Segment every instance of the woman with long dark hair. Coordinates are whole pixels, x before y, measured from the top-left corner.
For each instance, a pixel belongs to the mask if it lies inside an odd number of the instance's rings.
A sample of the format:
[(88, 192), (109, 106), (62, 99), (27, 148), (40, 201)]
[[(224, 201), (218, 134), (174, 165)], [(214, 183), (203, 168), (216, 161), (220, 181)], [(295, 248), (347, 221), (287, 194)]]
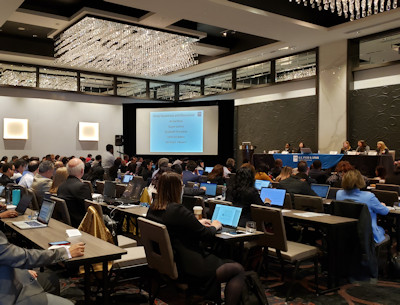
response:
[(229, 189), (227, 193), (227, 200), (232, 202), (234, 206), (237, 206), (242, 208), (241, 216), (239, 222), (239, 226), (245, 227), (247, 221), (252, 221), (251, 212), (251, 204), (264, 205), (257, 190), (254, 185), (255, 181), (254, 170), (247, 166), (245, 166), (238, 169), (236, 175), (232, 188)]
[(233, 262), (224, 260), (210, 253), (201, 245), (201, 241), (212, 240), (218, 229), (221, 228), (221, 223), (216, 220), (212, 221), (205, 219), (200, 220), (196, 219), (193, 213), (181, 205), (181, 197), (183, 184), (181, 176), (173, 172), (165, 172), (159, 177), (157, 190), (158, 194), (158, 198), (151, 206), (147, 214), (147, 218), (166, 225), (170, 236), (171, 244), (174, 250), (175, 258), (179, 272), (198, 285), (202, 285), (205, 290), (204, 297), (220, 303), (221, 293), (220, 283), (226, 282), (225, 293), (225, 305), (239, 304), (242, 290), (244, 283), (244, 269), (240, 264)]
[(210, 174), (209, 172), (207, 179), (212, 183), (215, 183), (219, 185), (223, 185), (225, 182), (225, 180), (223, 176), (224, 173), (223, 166), (219, 164), (215, 165), (214, 167)]

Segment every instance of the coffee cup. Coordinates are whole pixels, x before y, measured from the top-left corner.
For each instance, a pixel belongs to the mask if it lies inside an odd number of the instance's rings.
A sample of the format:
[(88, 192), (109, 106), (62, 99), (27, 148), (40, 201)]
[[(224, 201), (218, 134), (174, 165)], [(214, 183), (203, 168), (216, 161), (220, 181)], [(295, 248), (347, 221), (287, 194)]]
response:
[(256, 230), (256, 222), (252, 221), (247, 221), (246, 224), (246, 232), (250, 233), (254, 233)]
[(195, 206), (194, 205), (193, 210), (195, 216), (198, 220), (202, 219), (202, 215), (203, 209), (201, 206)]

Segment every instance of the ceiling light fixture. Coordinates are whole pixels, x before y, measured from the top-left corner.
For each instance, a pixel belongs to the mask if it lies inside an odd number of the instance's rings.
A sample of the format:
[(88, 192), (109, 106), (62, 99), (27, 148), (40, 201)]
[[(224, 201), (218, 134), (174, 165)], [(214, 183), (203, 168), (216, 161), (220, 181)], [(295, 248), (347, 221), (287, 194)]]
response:
[[(397, 8), (397, 0), (295, 0), (297, 4), (302, 4), (306, 7), (309, 3), (313, 9), (316, 7), (320, 10), (328, 10), (330, 9), (333, 14), (336, 10), (339, 17), (343, 14), (346, 19), (350, 16), (350, 21), (375, 14)], [(288, 1), (292, 3), (292, 0)]]
[(131, 75), (158, 76), (189, 67), (197, 64), (194, 46), (198, 38), (191, 37), (155, 30), (134, 25), (130, 25), (91, 17), (86, 17), (61, 33), (55, 43), (55, 63), (74, 67), (96, 69), (109, 72), (127, 73)]

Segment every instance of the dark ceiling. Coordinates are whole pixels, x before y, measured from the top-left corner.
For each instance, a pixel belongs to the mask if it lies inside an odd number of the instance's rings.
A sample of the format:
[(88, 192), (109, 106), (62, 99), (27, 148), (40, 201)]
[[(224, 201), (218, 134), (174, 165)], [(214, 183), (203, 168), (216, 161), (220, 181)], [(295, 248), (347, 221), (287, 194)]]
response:
[(329, 27), (344, 23), (349, 21), (349, 19), (345, 19), (343, 15), (339, 16), (336, 14), (332, 14), (329, 9), (328, 11), (323, 10), (319, 12), (317, 8), (313, 8), (309, 5), (304, 7), (303, 3), (297, 4), (295, 0), (290, 1), (288, 0), (228, 0), (228, 1), (240, 4), (254, 8), (277, 14), (288, 17), (300, 20), (325, 27)]

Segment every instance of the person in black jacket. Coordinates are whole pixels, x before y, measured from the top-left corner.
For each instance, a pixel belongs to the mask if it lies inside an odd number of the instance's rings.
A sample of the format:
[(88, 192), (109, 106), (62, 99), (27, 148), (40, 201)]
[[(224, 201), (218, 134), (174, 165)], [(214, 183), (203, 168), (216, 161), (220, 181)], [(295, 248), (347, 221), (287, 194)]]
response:
[(77, 228), (81, 222), (86, 212), (84, 201), (86, 199), (91, 200), (92, 198), (89, 186), (81, 181), (84, 171), (84, 165), (82, 161), (77, 158), (72, 158), (67, 164), (67, 170), (69, 175), (66, 181), (60, 185), (57, 192), (57, 196), (65, 200), (67, 205), (70, 216), (72, 226)]
[(224, 260), (210, 253), (201, 245), (201, 241), (212, 240), (218, 229), (221, 228), (221, 223), (216, 220), (212, 221), (205, 219), (197, 220), (192, 212), (181, 205), (182, 183), (181, 175), (171, 172), (165, 172), (160, 177), (158, 181), (158, 199), (151, 206), (147, 214), (147, 218), (166, 225), (174, 251), (176, 264), (179, 272), (198, 285), (202, 285), (206, 290), (205, 297), (220, 303), (221, 291), (220, 283), (226, 282), (225, 293), (225, 305), (239, 304), (241, 293), (244, 283), (244, 269), (240, 264), (233, 262)]
[(241, 216), (239, 222), (239, 226), (245, 227), (247, 221), (252, 221), (251, 212), (251, 204), (264, 205), (257, 190), (254, 186), (255, 181), (254, 174), (254, 168), (253, 170), (248, 166), (244, 166), (237, 170), (235, 181), (232, 187), (227, 192), (227, 200), (232, 202), (234, 206), (237, 206), (242, 208)]
[(286, 166), (282, 169), (281, 173), (279, 183), (276, 188), (284, 189), (288, 192), (286, 193), (294, 194), (298, 194), (316, 196), (318, 195), (313, 191), (308, 183), (304, 180), (297, 177), (291, 175), (292, 173), (292, 168), (287, 166)]

